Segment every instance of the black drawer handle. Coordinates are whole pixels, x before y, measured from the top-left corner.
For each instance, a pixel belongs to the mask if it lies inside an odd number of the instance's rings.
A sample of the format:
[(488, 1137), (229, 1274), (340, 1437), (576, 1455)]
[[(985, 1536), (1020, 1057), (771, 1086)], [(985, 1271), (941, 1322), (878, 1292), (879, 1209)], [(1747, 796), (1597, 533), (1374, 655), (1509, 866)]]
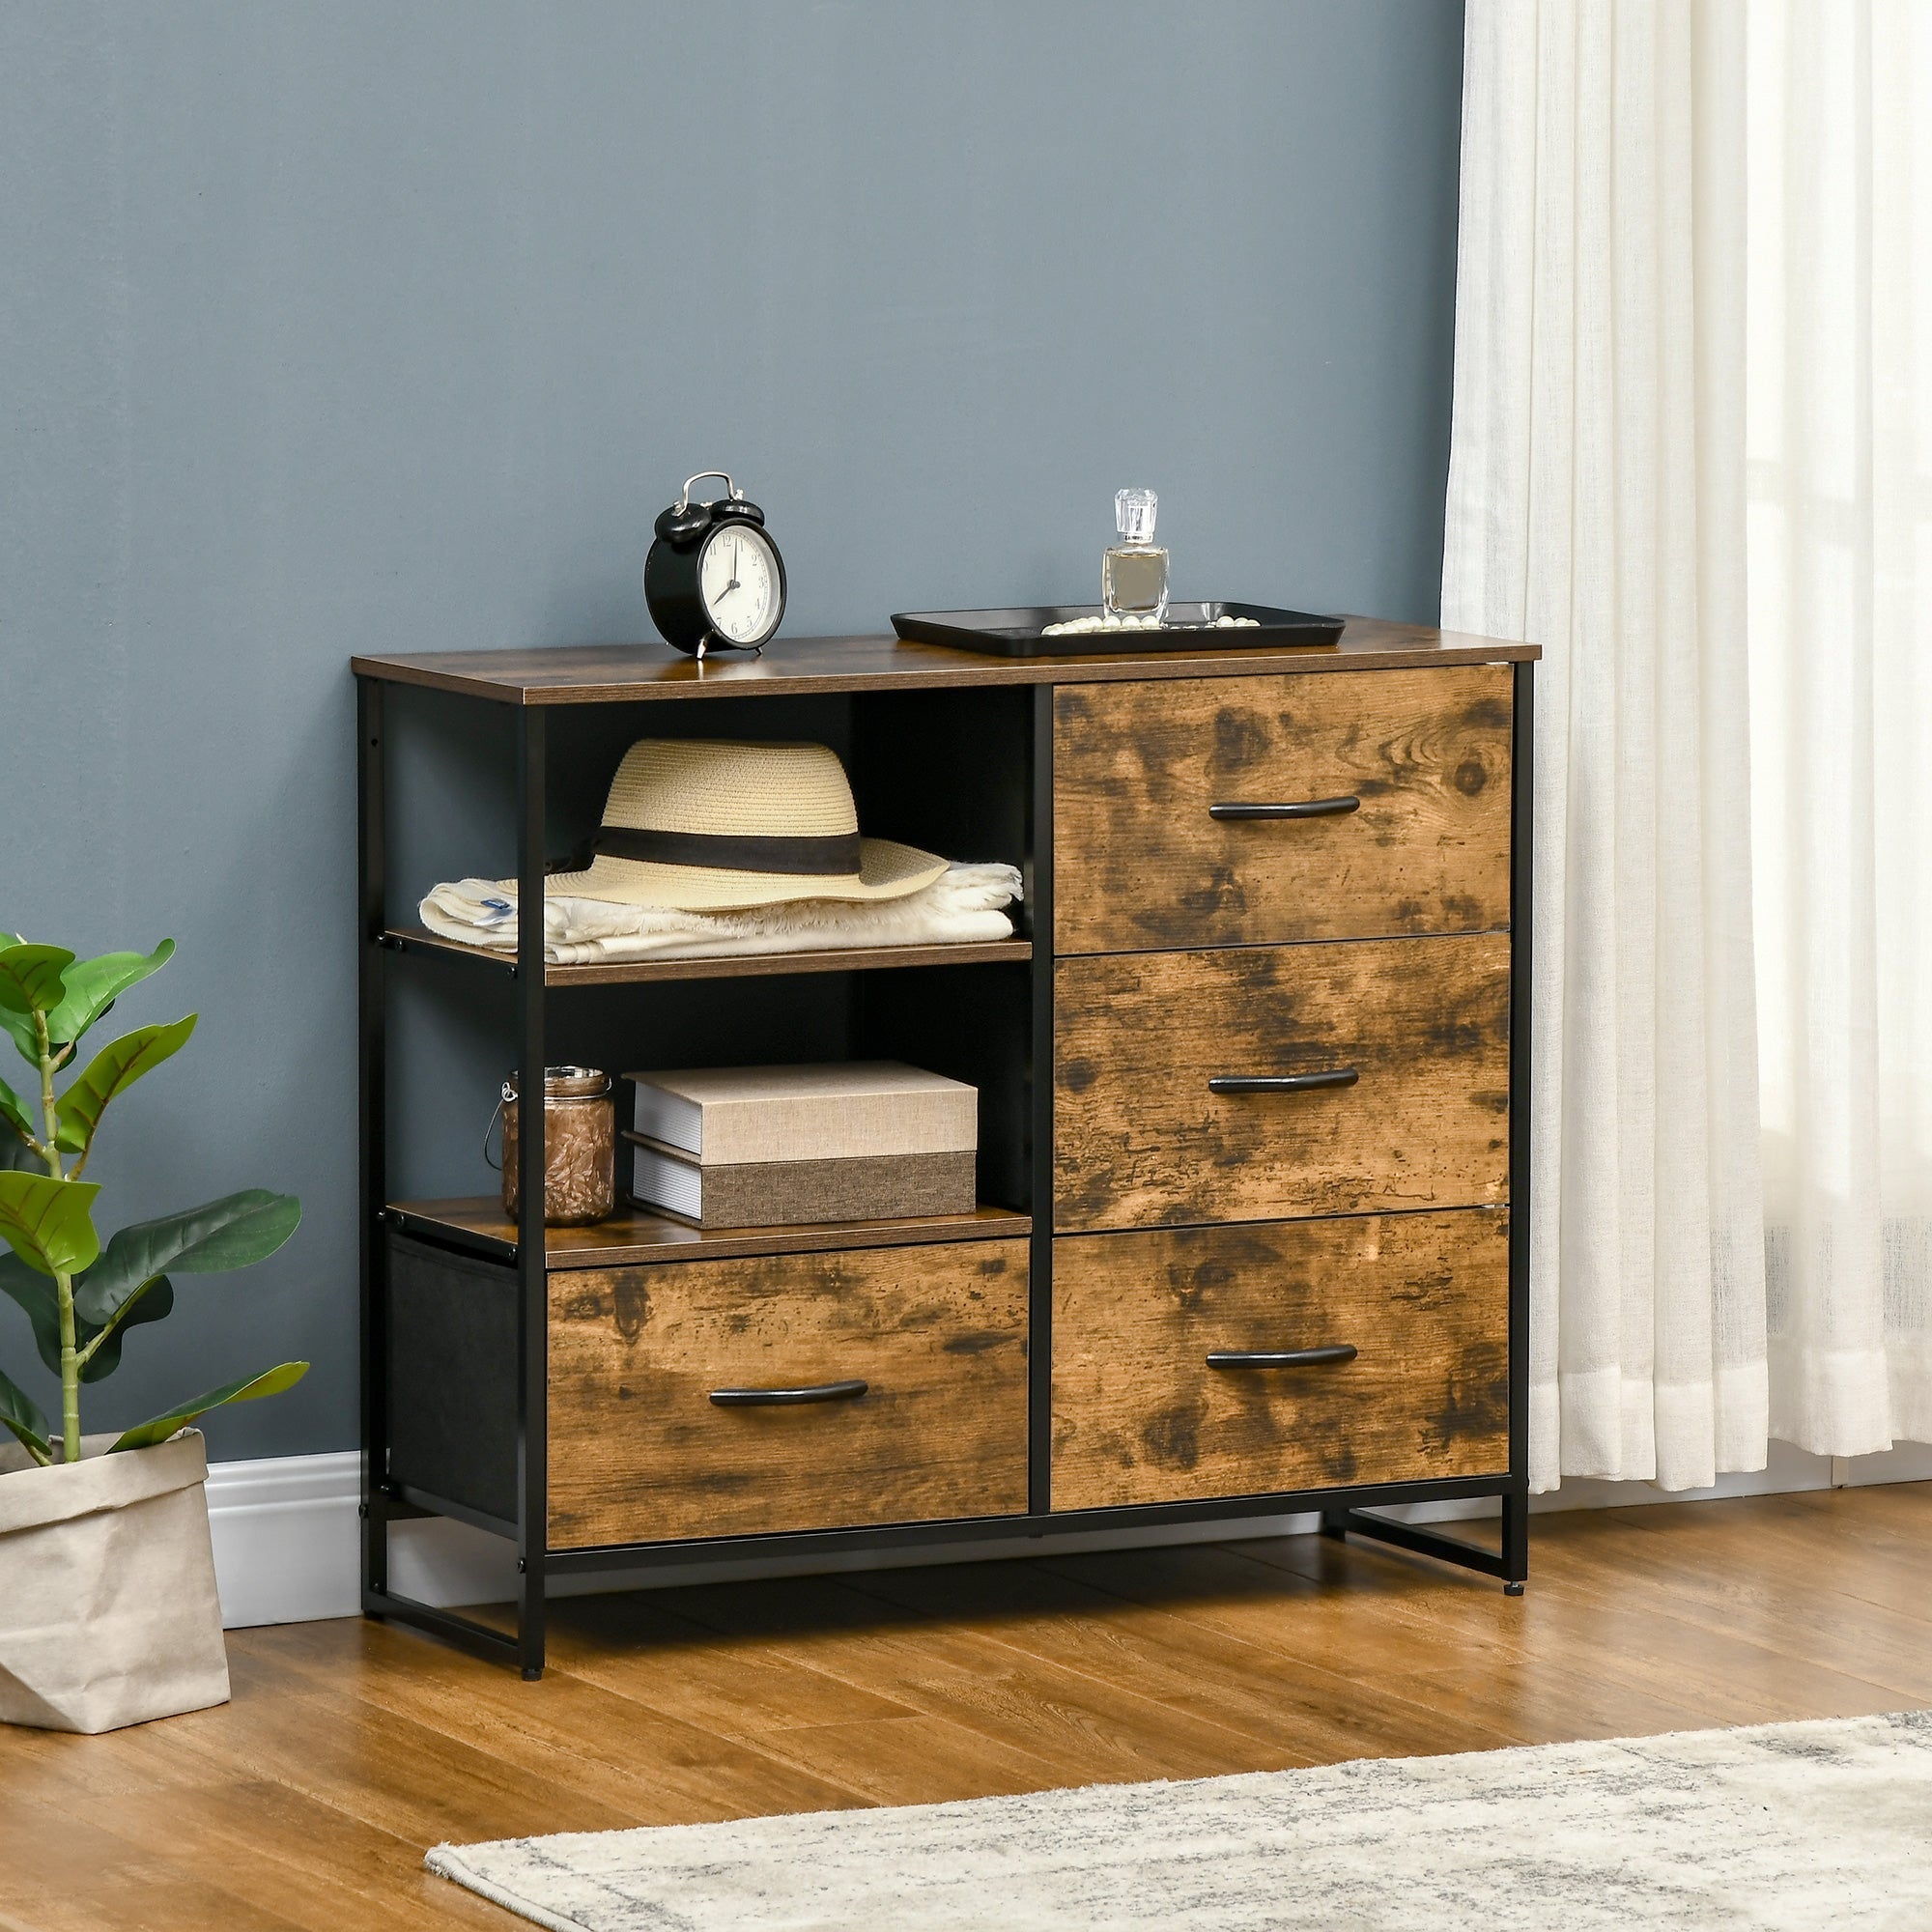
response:
[(1210, 818), (1227, 821), (1309, 819), (1343, 815), (1356, 811), (1362, 803), (1357, 795), (1347, 795), (1306, 801), (1287, 803), (1216, 803), (1208, 807)]
[(724, 1406), (790, 1406), (850, 1400), (866, 1395), (869, 1386), (865, 1379), (848, 1379), (814, 1385), (779, 1388), (724, 1388), (712, 1390), (708, 1398), (713, 1405)]
[(1210, 1350), (1206, 1357), (1207, 1367), (1217, 1370), (1264, 1370), (1346, 1363), (1356, 1359), (1359, 1350), (1353, 1344), (1336, 1344), (1291, 1350)]
[(1209, 1092), (1216, 1094), (1283, 1094), (1350, 1087), (1357, 1083), (1360, 1076), (1355, 1067), (1343, 1067), (1308, 1073), (1282, 1075), (1227, 1075), (1210, 1077), (1208, 1083)]

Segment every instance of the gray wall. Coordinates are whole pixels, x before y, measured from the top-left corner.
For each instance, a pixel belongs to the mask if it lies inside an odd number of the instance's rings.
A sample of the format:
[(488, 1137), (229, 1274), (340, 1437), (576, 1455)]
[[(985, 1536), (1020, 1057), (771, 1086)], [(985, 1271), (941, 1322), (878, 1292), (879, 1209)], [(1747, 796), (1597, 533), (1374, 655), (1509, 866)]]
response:
[[(188, 1282), (174, 1322), (139, 1332), (88, 1412), (97, 1427), (286, 1353), (316, 1362), (300, 1390), (212, 1424), (217, 1457), (349, 1447), (355, 1434), (351, 651), (564, 643), (646, 634), (638, 579), (649, 520), (689, 470), (728, 461), (767, 510), (789, 565), (792, 633), (881, 628), (893, 609), (1092, 597), (1118, 485), (1156, 486), (1179, 595), (1226, 594), (1426, 620), (1435, 616), (1449, 410), (1462, 9), (1443, 0), (813, 0), (675, 4), (0, 4), (0, 925), (92, 952), (176, 936), (183, 955), (116, 1017), (203, 1016), (191, 1047), (115, 1108), (95, 1169), (106, 1227), (252, 1183), (298, 1190), (308, 1215), (290, 1249), (253, 1274)], [(0, 1360), (20, 1365), (25, 1325), (0, 1304)]]

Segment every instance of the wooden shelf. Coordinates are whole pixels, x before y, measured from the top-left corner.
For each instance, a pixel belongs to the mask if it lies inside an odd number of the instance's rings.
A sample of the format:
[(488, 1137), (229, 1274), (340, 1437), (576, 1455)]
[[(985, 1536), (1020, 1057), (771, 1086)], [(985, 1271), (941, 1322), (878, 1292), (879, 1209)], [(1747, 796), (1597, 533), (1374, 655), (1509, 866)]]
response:
[[(547, 1229), (547, 1263), (553, 1270), (623, 1266), (642, 1264), (1029, 1236), (1033, 1224), (1029, 1215), (983, 1205), (969, 1214), (732, 1230), (704, 1230), (641, 1210), (621, 1208), (605, 1221), (586, 1226)], [(505, 1262), (515, 1258), (517, 1230), (496, 1196), (393, 1203), (386, 1214), (398, 1232), (424, 1236)]]
[[(1023, 963), (1032, 959), (1032, 943), (1022, 938), (1000, 941), (885, 947), (546, 966), (545, 986), (582, 986), (809, 974), (962, 964)], [(425, 952), (461, 959), (514, 976), (517, 962), (510, 954), (439, 937), (416, 925), (386, 929), (380, 942), (391, 951)]]

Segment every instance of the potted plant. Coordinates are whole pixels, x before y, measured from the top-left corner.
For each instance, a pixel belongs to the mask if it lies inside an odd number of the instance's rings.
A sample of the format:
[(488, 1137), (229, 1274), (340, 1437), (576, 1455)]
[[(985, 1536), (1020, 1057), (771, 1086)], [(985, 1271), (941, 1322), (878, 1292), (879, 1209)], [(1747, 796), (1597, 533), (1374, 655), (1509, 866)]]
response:
[(14, 1440), (0, 1439), (0, 1720), (92, 1733), (226, 1701), (229, 1690), (203, 1484), (207, 1468), (203, 1439), (189, 1425), (211, 1408), (282, 1391), (306, 1373), (306, 1362), (286, 1363), (182, 1403), (117, 1435), (82, 1436), (79, 1389), (115, 1372), (129, 1329), (163, 1319), (174, 1307), (172, 1275), (233, 1270), (274, 1253), (293, 1234), (301, 1212), (296, 1198), (253, 1189), (118, 1231), (103, 1247), (92, 1218), (98, 1184), (82, 1179), (107, 1104), (186, 1043), (197, 1017), (140, 1027), (98, 1050), (59, 1094), (55, 1079), (73, 1066), (81, 1040), (123, 993), (165, 964), (174, 945), (80, 961), (71, 952), (0, 933), (0, 1023), (35, 1072), (34, 1093), (24, 1097), (0, 1079), (0, 1141), (17, 1140), (0, 1180), (0, 1289), (25, 1312), (41, 1361), (60, 1381), (60, 1425), (0, 1369), (0, 1423)]

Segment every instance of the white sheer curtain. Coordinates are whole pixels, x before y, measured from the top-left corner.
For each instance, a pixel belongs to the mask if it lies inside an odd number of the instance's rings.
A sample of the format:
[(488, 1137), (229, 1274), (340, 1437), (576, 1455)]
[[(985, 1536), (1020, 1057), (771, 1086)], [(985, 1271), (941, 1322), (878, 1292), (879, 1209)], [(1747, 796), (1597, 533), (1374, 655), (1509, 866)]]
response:
[(1534, 997), (1531, 1485), (1547, 1490), (1564, 1474), (1653, 1479), (1677, 1489), (1765, 1461), (1767, 1399), (1750, 899), (1744, 497), (1745, 57), (1742, 17), (1730, 5), (1559, 0), (1469, 0), (1467, 21), (1454, 424), (1442, 596), (1444, 625), (1540, 642)]
[(1773, 1434), (1821, 1453), (1853, 1455), (1932, 1435), (1932, 7), (1921, 0), (1754, 0), (1748, 14), (1748, 573), (1758, 960), (1769, 1250)]
[(1932, 1435), (1932, 3), (1902, 0), (1468, 0), (1454, 429), (1443, 576), (1444, 624), (1539, 641), (1531, 1478), (1543, 1490), (1564, 1474), (1651, 1478), (1671, 1489), (1763, 1465), (1768, 1433), (1838, 1456)]

